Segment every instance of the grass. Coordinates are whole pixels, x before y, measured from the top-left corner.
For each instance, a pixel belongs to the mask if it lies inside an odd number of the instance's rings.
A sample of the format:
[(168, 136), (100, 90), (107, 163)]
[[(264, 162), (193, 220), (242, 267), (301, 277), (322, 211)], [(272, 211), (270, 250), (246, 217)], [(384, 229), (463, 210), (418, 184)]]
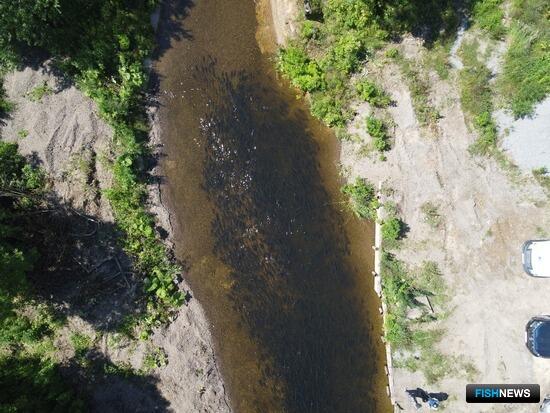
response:
[(540, 167), (542, 168), (537, 168), (532, 170), (532, 172), (533, 176), (540, 186), (550, 195), (550, 173), (546, 167)]
[(344, 185), (341, 189), (341, 192), (348, 197), (351, 210), (360, 218), (374, 220), (376, 219), (376, 211), (379, 206), (379, 202), (376, 196), (376, 191), (374, 185), (369, 182), (365, 179), (357, 178), (354, 183)]
[(429, 201), (424, 203), (421, 207), (421, 211), (424, 215), (424, 221), (433, 229), (438, 229), (442, 226), (443, 222), (443, 218), (439, 212), (439, 209), (437, 205)]
[(501, 74), (497, 81), (498, 92), (506, 107), (510, 109), (516, 117), (523, 117), (531, 115), (536, 104), (544, 99), (550, 92), (550, 46), (549, 42), (550, 36), (550, 3), (545, 0), (513, 0), (511, 10), (510, 45), (505, 55)]
[(449, 54), (453, 38), (447, 38), (445, 39), (440, 39), (427, 47), (422, 58), (422, 66), (426, 69), (435, 71), (441, 79), (448, 79), (451, 66), (449, 62)]
[[(405, 264), (392, 255), (384, 251), (382, 263), (382, 277), (383, 297), (386, 302), (388, 310), (385, 320), (384, 328), (386, 340), (397, 350), (395, 363), (396, 367), (402, 367), (414, 372), (421, 371), (429, 384), (434, 384), (449, 376), (460, 374), (470, 377), (476, 376), (477, 372), (471, 363), (464, 362), (463, 358), (445, 354), (436, 347), (443, 337), (444, 331), (434, 326), (433, 322), (447, 316), (448, 288), (436, 263), (431, 261), (425, 261), (414, 271), (409, 270)], [(411, 310), (416, 310), (417, 314), (414, 318), (410, 318)], [(430, 306), (423, 303), (422, 297), (429, 299)], [(434, 308), (433, 314), (430, 307)]]
[(29, 133), (29, 131), (25, 129), (22, 129), (18, 131), (17, 134), (20, 139), (24, 139), (24, 138), (28, 137)]
[(70, 340), (74, 350), (75, 354), (75, 358), (78, 363), (82, 365), (86, 365), (86, 356), (93, 346), (93, 341), (91, 337), (87, 335), (80, 333), (72, 333), (70, 336)]
[(38, 102), (40, 102), (44, 97), (49, 95), (53, 93), (53, 89), (46, 83), (48, 82), (43, 82), (43, 84), (32, 89), (27, 95), (31, 101)]
[(475, 25), (495, 39), (500, 39), (505, 35), (507, 31), (504, 25), (504, 11), (502, 6), (503, 0), (479, 0), (475, 2), (472, 12), (471, 20), (473, 20)]
[(460, 50), (461, 57), (464, 67), (459, 74), (459, 79), (460, 95), (462, 108), (465, 113), (478, 134), (476, 141), (470, 146), (469, 150), (472, 155), (478, 155), (485, 156), (494, 154), (497, 150), (497, 143), (498, 137), (496, 125), (492, 115), (494, 109), (493, 100), (493, 91), (491, 87), (491, 72), (478, 58), (479, 43), (475, 40), (467, 42), (464, 42)]
[(421, 126), (429, 127), (433, 130), (441, 116), (439, 112), (431, 103), (429, 97), (430, 91), (430, 87), (426, 72), (422, 72), (415, 62), (398, 54), (395, 60), (399, 66), (403, 75), (404, 80), (406, 81), (410, 91), (414, 110), (418, 121)]

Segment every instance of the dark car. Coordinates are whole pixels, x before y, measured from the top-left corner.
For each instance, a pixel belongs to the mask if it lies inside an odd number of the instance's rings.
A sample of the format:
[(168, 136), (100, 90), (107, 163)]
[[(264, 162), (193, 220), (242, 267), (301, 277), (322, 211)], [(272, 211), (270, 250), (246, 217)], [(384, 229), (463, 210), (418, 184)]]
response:
[(535, 357), (550, 358), (550, 316), (544, 315), (542, 316), (533, 317), (528, 323), (526, 327), (526, 346)]

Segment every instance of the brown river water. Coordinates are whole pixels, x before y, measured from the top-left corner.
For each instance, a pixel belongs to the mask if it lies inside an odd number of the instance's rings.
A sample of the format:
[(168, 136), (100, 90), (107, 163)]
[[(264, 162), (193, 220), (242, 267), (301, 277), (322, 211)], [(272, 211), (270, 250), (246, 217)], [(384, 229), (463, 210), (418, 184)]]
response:
[(257, 40), (258, 25), (257, 6), (253, 0), (166, 1), (159, 29), (160, 52), (154, 67), (159, 77), (160, 117), (166, 156), (162, 161), (166, 179), (165, 190), (175, 222), (176, 255), (184, 264), (186, 277), (210, 319), (223, 374), (234, 410), (239, 413), (263, 412), (390, 412), (390, 405), (385, 390), (387, 382), (384, 372), (385, 355), (380, 336), (382, 330), (378, 299), (372, 288), (373, 226), (358, 220), (347, 210), (339, 190), (341, 183), (338, 164), (339, 146), (332, 133), (309, 116), (306, 104), (275, 72), (272, 55), (261, 53)]

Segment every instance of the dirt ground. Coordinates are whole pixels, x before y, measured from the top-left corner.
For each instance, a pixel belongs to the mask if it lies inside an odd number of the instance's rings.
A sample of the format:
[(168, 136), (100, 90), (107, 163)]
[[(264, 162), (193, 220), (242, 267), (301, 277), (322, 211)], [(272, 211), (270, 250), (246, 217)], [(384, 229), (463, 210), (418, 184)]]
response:
[[(532, 279), (522, 272), (520, 247), (525, 240), (550, 235), (545, 232), (550, 222), (549, 200), (528, 174), (514, 181), (493, 159), (472, 158), (466, 149), (476, 138), (466, 125), (460, 105), (456, 84), (456, 72), (452, 73), (449, 81), (436, 80), (432, 85), (431, 99), (442, 115), (435, 138), (429, 137), (416, 121), (409, 92), (396, 65), (387, 64), (380, 71), (381, 81), (396, 103), (389, 111), (395, 124), (395, 142), (385, 162), (358, 155), (359, 144), (344, 142), (341, 160), (343, 167), (353, 176), (363, 176), (374, 182), (383, 181), (386, 186), (395, 190), (394, 197), (404, 220), (410, 228), (403, 247), (396, 255), (413, 268), (426, 259), (437, 262), (450, 289), (452, 314), (441, 325), (447, 332), (439, 346), (441, 352), (470, 360), (480, 373), (474, 379), (480, 383), (541, 383), (541, 393), (550, 392), (550, 362), (532, 357), (524, 345), (524, 326), (532, 316), (550, 312), (546, 298), (550, 292), (550, 281)], [(446, 392), (450, 397), (445, 404), (450, 412), (535, 412), (538, 408), (528, 405), (502, 406), (492, 405), (466, 405), (465, 400), (465, 386), (469, 381), (464, 377), (454, 377), (443, 380), (437, 387), (427, 388), (421, 375), (398, 369), (395, 373), (396, 398), (402, 407), (414, 411), (406, 398), (405, 388), (423, 387), (432, 392)], [(442, 227), (435, 231), (426, 223), (420, 207), (425, 201), (436, 204), (443, 219)], [(357, 123), (363, 124), (369, 111), (363, 106), (352, 126), (355, 132), (363, 130)], [(420, 45), (412, 39), (404, 39), (404, 46), (410, 55)]]
[[(449, 287), (451, 315), (440, 324), (447, 332), (438, 346), (443, 353), (470, 360), (478, 371), (474, 383), (540, 383), (542, 397), (550, 391), (550, 361), (531, 356), (524, 344), (525, 325), (532, 316), (550, 313), (547, 297), (550, 293), (550, 280), (529, 278), (522, 270), (520, 247), (525, 240), (550, 236), (550, 210), (547, 197), (527, 171), (515, 179), (492, 159), (470, 157), (468, 147), (476, 138), (464, 119), (457, 90), (457, 75), (460, 65), (454, 62), (448, 82), (433, 76), (431, 100), (441, 113), (435, 136), (430, 136), (417, 122), (408, 88), (397, 67), (390, 63), (377, 68), (365, 68), (374, 71), (396, 104), (388, 109), (395, 125), (393, 147), (384, 161), (360, 153), (361, 145), (369, 139), (365, 132), (364, 122), (370, 111), (368, 103), (357, 106), (357, 116), (348, 129), (362, 138), (363, 143), (343, 142), (341, 160), (342, 168), (352, 180), (356, 175), (374, 182), (382, 181), (385, 186), (394, 190), (393, 198), (404, 221), (410, 228), (403, 246), (396, 255), (413, 268), (428, 259), (437, 262)], [(422, 374), (395, 369), (395, 398), (404, 411), (415, 411), (406, 396), (405, 389), (421, 387), (431, 392), (446, 392), (450, 397), (444, 404), (445, 410), (453, 413), (500, 412), (538, 412), (538, 405), (468, 405), (465, 401), (465, 385), (470, 381), (465, 377), (450, 377), (435, 386), (428, 386)], [(426, 202), (431, 202), (438, 206), (443, 222), (436, 231), (426, 223), (420, 206)], [(419, 56), (420, 43), (412, 38), (405, 38), (400, 46), (408, 57)], [(272, 7), (279, 9), (279, 14), (289, 9), (294, 0), (287, 0), (282, 7), (279, 1), (272, 1)], [(279, 24), (275, 24), (279, 40), (289, 33)]]
[[(129, 411), (136, 412), (165, 411), (184, 412), (230, 412), (228, 400), (213, 350), (208, 321), (200, 304), (193, 299), (177, 313), (169, 326), (157, 330), (149, 341), (131, 341), (121, 338), (112, 327), (119, 318), (133, 309), (133, 303), (141, 283), (130, 275), (112, 277), (116, 270), (115, 264), (124, 268), (126, 275), (131, 270), (130, 261), (117, 245), (112, 211), (102, 191), (110, 186), (111, 178), (107, 164), (110, 154), (111, 130), (99, 117), (94, 103), (66, 79), (60, 76), (47, 64), (8, 73), (4, 83), (9, 101), (15, 102), (15, 109), (0, 127), (3, 139), (18, 143), (22, 154), (43, 167), (51, 179), (53, 192), (59, 203), (71, 213), (72, 222), (94, 222), (96, 226), (91, 235), (78, 235), (66, 240), (76, 246), (66, 251), (68, 279), (63, 284), (63, 294), (49, 296), (68, 316), (68, 328), (64, 329), (56, 340), (60, 360), (67, 364), (74, 353), (69, 338), (71, 333), (80, 332), (94, 338), (95, 346), (93, 360), (104, 359), (117, 363), (129, 363), (134, 369), (142, 369), (146, 355), (154, 349), (161, 349), (166, 356), (167, 364), (154, 369), (141, 379), (132, 381), (119, 377), (84, 384), (92, 393), (92, 410), (100, 412)], [(164, 232), (170, 236), (171, 227), (168, 214), (163, 207), (159, 184), (151, 184), (150, 206)], [(153, 123), (152, 140), (155, 153), (163, 150), (158, 143), (158, 128), (152, 111), (151, 118)], [(32, 91), (45, 85), (47, 91), (41, 99), (32, 99)], [(74, 367), (67, 366), (68, 375), (76, 376)], [(154, 170), (153, 175), (160, 179), (159, 170)], [(182, 288), (189, 292), (189, 286), (183, 283)], [(61, 244), (57, 245), (51, 250), (61, 249)]]

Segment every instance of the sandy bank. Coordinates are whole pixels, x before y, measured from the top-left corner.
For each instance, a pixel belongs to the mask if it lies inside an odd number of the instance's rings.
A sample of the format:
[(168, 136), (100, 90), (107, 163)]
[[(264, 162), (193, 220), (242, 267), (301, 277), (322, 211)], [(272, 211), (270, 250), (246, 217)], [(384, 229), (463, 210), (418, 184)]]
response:
[[(107, 229), (113, 221), (112, 211), (103, 191), (111, 185), (111, 177), (107, 162), (112, 157), (111, 148), (112, 131), (99, 117), (95, 104), (81, 93), (69, 80), (56, 73), (46, 64), (9, 73), (5, 78), (5, 86), (9, 100), (15, 103), (15, 109), (0, 128), (3, 139), (18, 143), (22, 153), (44, 168), (51, 180), (53, 191), (61, 204), (67, 205), (100, 224), (99, 233), (111, 240), (103, 244), (102, 240), (89, 239), (94, 251), (84, 248), (76, 260), (87, 268), (94, 268), (110, 254), (118, 258), (117, 263), (130, 266), (129, 261), (117, 246), (112, 231)], [(137, 280), (125, 276), (111, 279), (106, 295), (86, 295), (86, 288), (77, 287), (59, 300), (68, 313), (70, 327), (95, 337), (101, 356), (117, 363), (128, 363), (136, 369), (142, 368), (144, 358), (151, 348), (161, 348), (167, 357), (167, 364), (151, 371), (156, 391), (122, 379), (100, 381), (93, 386), (92, 410), (105, 412), (114, 411), (120, 408), (146, 412), (156, 410), (160, 404), (175, 412), (229, 411), (223, 382), (217, 367), (208, 322), (200, 304), (193, 298), (188, 305), (181, 308), (170, 325), (157, 330), (148, 342), (115, 342), (116, 333), (109, 332), (108, 327), (135, 298)], [(164, 233), (171, 234), (169, 216), (162, 203), (160, 184), (150, 185), (149, 205)], [(65, 336), (58, 339), (59, 356), (63, 360), (71, 355), (69, 340)], [(154, 112), (152, 112), (151, 144), (157, 153), (161, 150)], [(41, 99), (32, 99), (32, 90), (45, 86), (47, 91)], [(82, 286), (89, 282), (81, 267), (75, 267), (75, 278), (82, 278)], [(76, 310), (70, 306), (75, 302), (86, 301), (88, 306)], [(107, 274), (111, 263), (107, 262), (102, 268)], [(153, 170), (153, 176), (160, 179), (160, 171)], [(181, 288), (188, 291), (189, 287), (183, 282)], [(92, 274), (95, 278), (103, 274)]]
[(272, 20), (265, 23), (272, 24), (272, 29), (275, 36), (276, 43), (279, 45), (284, 45), (287, 40), (294, 37), (297, 33), (298, 27), (297, 20), (300, 15), (300, 8), (298, 4), (298, 0), (270, 0), (269, 2)]

